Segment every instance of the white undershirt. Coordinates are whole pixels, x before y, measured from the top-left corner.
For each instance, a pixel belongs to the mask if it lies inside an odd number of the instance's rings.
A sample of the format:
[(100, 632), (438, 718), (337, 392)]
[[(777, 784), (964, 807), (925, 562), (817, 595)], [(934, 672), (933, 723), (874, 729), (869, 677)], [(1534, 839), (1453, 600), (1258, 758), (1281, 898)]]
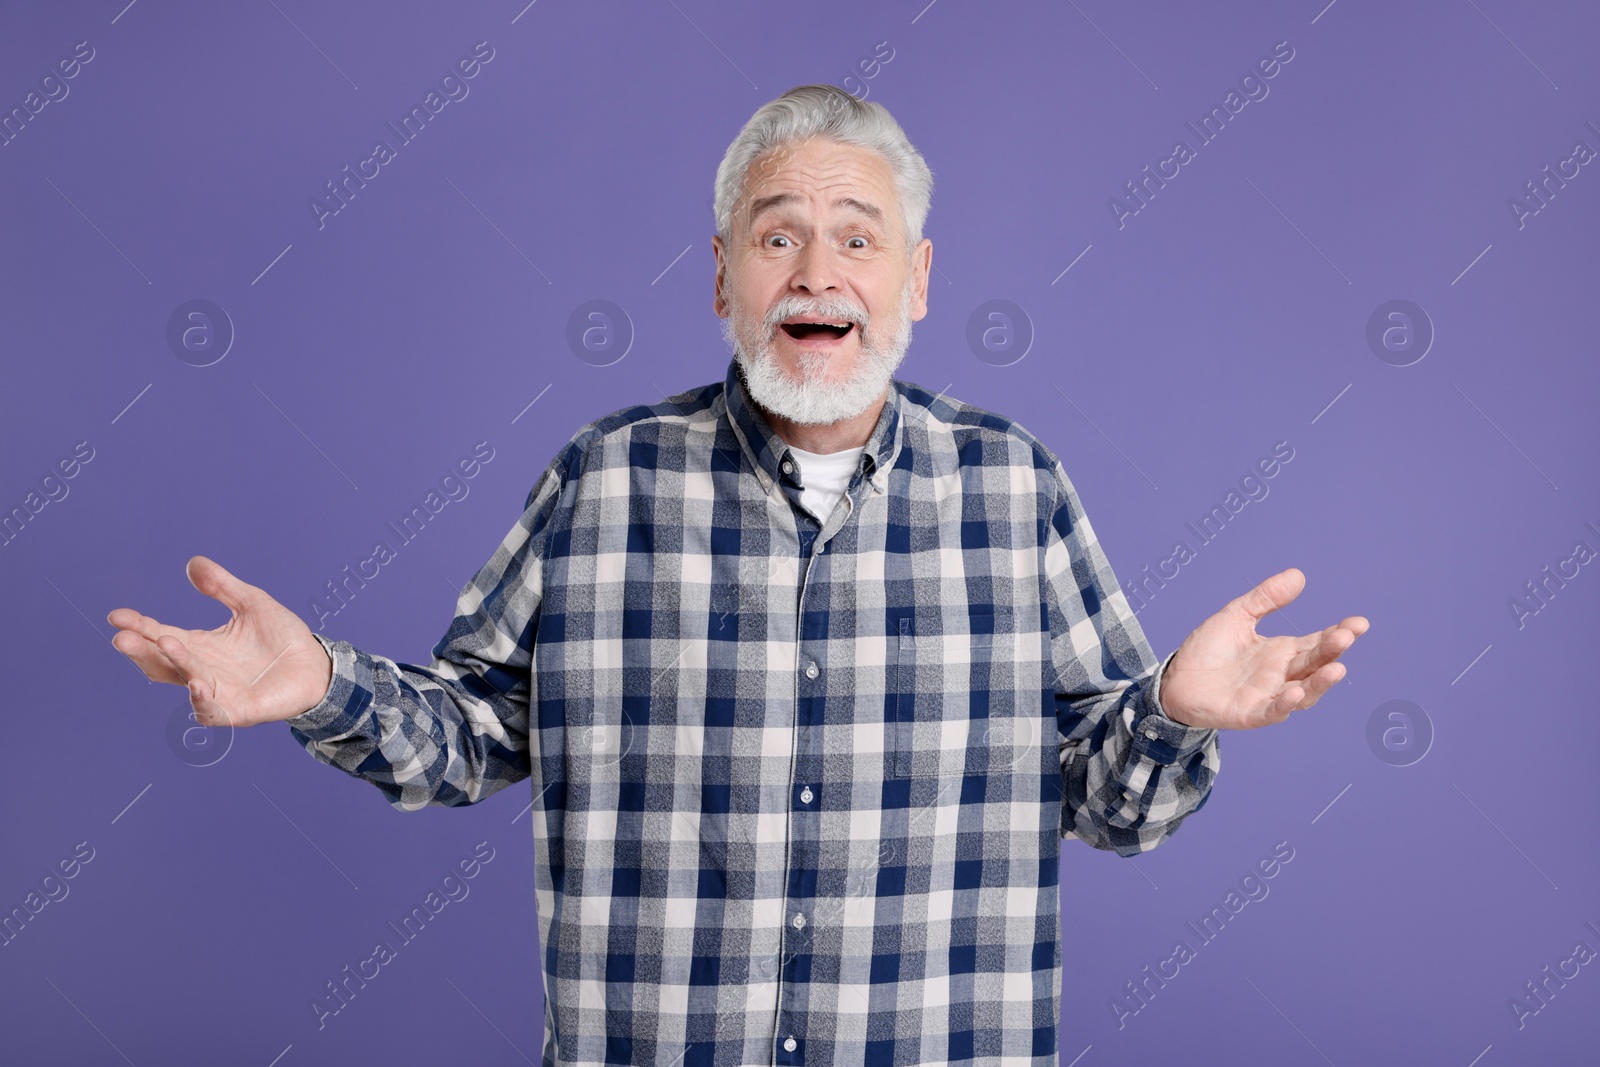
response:
[(801, 496), (801, 504), (821, 522), (825, 523), (838, 501), (843, 495), (864, 450), (864, 445), (829, 454), (812, 453), (790, 445), (789, 454), (800, 467), (800, 479), (804, 486)]

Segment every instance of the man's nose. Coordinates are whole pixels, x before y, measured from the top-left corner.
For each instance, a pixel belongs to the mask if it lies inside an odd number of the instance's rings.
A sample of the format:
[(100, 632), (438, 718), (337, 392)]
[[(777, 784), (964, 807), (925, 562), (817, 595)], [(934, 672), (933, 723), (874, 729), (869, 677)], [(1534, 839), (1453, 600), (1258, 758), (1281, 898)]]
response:
[(809, 242), (799, 250), (794, 263), (794, 272), (791, 278), (791, 287), (815, 295), (838, 290), (842, 281), (842, 274), (837, 258), (832, 250), (825, 243)]

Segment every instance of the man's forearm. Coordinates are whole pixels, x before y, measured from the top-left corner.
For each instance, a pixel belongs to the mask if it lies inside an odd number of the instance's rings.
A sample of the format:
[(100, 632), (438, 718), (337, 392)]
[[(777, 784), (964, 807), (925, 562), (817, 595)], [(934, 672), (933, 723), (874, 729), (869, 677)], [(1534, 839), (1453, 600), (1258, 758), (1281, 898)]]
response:
[(316, 635), (331, 659), (329, 683), (323, 701), (288, 721), (295, 739), (316, 759), (376, 785), (396, 808), (409, 811), (428, 806), (456, 806), (473, 803), (528, 777), (526, 685), (520, 682), (513, 693), (501, 693), (475, 673), (438, 658), (430, 668), (401, 664)]
[(1221, 763), (1216, 730), (1189, 727), (1166, 716), (1159, 705), (1159, 681), (1169, 659), (1117, 693), (1070, 714), (1069, 731), (1062, 753), (1064, 800), (1063, 832), (1095, 847), (1129, 855), (1152, 849), (1173, 834), (1185, 818), (1204, 804)]

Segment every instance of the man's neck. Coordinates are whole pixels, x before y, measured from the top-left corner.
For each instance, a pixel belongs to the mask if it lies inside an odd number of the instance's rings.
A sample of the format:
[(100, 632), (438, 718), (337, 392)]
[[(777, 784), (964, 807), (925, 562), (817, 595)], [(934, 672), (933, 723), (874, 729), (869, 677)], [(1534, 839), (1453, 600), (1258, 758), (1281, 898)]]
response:
[(864, 412), (852, 418), (828, 424), (800, 424), (778, 415), (753, 402), (752, 406), (761, 414), (779, 438), (790, 445), (811, 453), (830, 454), (864, 446), (871, 436), (887, 399), (887, 388), (884, 394)]

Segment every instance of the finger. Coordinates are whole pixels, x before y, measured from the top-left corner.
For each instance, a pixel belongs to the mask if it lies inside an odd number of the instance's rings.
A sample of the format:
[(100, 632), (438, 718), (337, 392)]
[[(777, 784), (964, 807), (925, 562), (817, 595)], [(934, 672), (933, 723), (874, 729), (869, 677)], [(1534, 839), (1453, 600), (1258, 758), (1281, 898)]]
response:
[(1305, 587), (1305, 575), (1297, 568), (1291, 567), (1267, 578), (1246, 593), (1229, 603), (1229, 607), (1244, 613), (1257, 622), (1266, 615), (1292, 602)]
[(113, 647), (131, 660), (153, 681), (183, 685), (184, 679), (157, 646), (138, 634), (130, 631), (119, 631), (111, 640)]
[(183, 631), (160, 623), (156, 620), (131, 609), (117, 609), (106, 616), (108, 620), (123, 630), (140, 636), (153, 645), (162, 634), (181, 635)]
[(1338, 658), (1355, 641), (1355, 635), (1339, 626), (1331, 626), (1315, 634), (1303, 639), (1300, 651), (1292, 657), (1285, 669), (1286, 678), (1293, 680), (1303, 680), (1317, 670)]
[(1304, 710), (1314, 706), (1331, 687), (1346, 676), (1347, 669), (1343, 664), (1335, 663), (1327, 666), (1314, 673), (1307, 683), (1307, 694), (1301, 700), (1299, 710)]
[(1357, 638), (1369, 628), (1369, 622), (1363, 617), (1347, 617), (1336, 625), (1327, 628), (1313, 638), (1308, 638), (1306, 647), (1292, 659), (1286, 670), (1286, 677), (1297, 680), (1302, 679), (1329, 663), (1333, 662), (1353, 645)]
[(187, 647), (179, 639), (165, 634), (159, 640), (158, 647), (174, 665), (189, 693), (196, 721), (207, 726), (231, 725), (232, 717), (216, 703), (217, 691), (216, 681)]
[(186, 565), (186, 574), (196, 589), (206, 595), (218, 600), (236, 614), (244, 610), (250, 602), (264, 591), (243, 581), (214, 561), (198, 555), (191, 558)]
[(190, 679), (187, 684), (191, 704), (196, 722), (206, 726), (233, 726), (232, 717), (215, 699), (216, 695), (215, 683), (196, 677)]
[(1347, 671), (1344, 665), (1335, 663), (1321, 668), (1309, 678), (1283, 691), (1273, 707), (1282, 707), (1284, 717), (1293, 712), (1308, 709), (1316, 704), (1331, 686), (1343, 678)]
[(1305, 686), (1300, 683), (1295, 683), (1282, 690), (1269, 704), (1265, 713), (1265, 724), (1275, 724), (1283, 721), (1294, 711), (1305, 694)]
[(134, 627), (141, 616), (139, 612), (129, 608), (117, 608), (107, 614), (106, 618), (109, 623), (120, 629), (130, 629)]
[(200, 672), (200, 666), (192, 651), (178, 638), (168, 634), (160, 636), (154, 644), (172, 665), (182, 682), (186, 683), (195, 678)]

